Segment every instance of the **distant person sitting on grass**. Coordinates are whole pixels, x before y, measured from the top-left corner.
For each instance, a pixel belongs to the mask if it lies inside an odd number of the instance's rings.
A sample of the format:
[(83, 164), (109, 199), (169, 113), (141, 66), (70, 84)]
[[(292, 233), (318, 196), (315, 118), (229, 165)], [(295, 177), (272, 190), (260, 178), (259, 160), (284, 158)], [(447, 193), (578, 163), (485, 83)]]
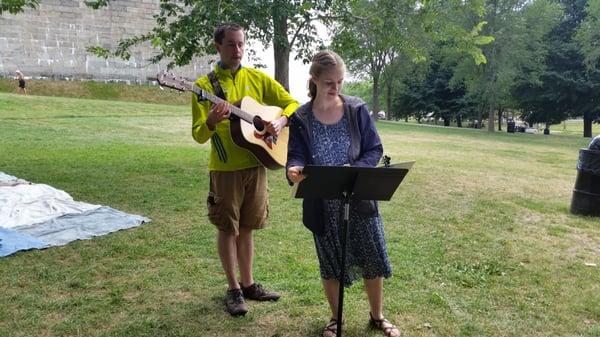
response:
[(21, 94), (27, 94), (26, 85), (23, 73), (19, 70), (16, 70), (16, 76), (18, 80), (18, 93)]

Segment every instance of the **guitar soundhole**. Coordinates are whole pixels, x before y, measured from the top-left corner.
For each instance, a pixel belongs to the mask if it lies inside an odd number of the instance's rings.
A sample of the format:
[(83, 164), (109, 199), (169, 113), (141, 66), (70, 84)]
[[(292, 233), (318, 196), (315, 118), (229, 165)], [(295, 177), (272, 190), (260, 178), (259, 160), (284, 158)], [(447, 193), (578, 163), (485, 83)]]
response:
[(253, 124), (255, 128), (260, 134), (264, 134), (265, 130), (265, 126), (261, 117), (259, 116), (254, 116), (253, 120)]

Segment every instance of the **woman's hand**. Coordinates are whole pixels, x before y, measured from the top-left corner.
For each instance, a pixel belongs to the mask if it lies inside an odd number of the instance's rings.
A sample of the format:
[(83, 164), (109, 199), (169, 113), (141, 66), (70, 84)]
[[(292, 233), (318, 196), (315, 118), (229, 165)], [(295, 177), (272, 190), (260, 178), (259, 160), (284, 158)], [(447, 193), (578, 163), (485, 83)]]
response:
[(302, 171), (304, 167), (302, 166), (293, 166), (289, 168), (288, 167), (287, 174), (288, 178), (295, 184), (300, 182), (307, 177), (302, 174)]

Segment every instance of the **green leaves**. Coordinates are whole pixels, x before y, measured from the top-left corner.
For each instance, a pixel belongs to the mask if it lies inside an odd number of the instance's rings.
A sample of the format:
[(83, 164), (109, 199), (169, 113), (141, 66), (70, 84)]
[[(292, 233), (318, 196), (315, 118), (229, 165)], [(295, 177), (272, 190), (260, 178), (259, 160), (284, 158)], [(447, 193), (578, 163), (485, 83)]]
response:
[(486, 21), (481, 21), (475, 26), (473, 28), (470, 35), (472, 39), (471, 40), (473, 44), (479, 46), (486, 45), (494, 41), (494, 37), (493, 36), (485, 35), (479, 35), (483, 29), (484, 27), (488, 22)]
[(99, 46), (90, 46), (85, 49), (89, 52), (96, 55), (96, 56), (104, 58), (108, 58), (112, 56), (112, 53), (107, 49), (103, 47)]
[[(354, 76), (369, 77), (373, 82), (373, 109), (378, 110), (379, 81), (381, 76), (387, 88), (386, 95), (394, 97), (392, 82), (401, 82), (401, 73), (398, 68), (398, 64), (411, 68), (416, 64), (427, 62), (437, 55), (451, 55), (451, 58), (464, 60), (472, 65), (471, 69), (477, 65), (483, 64), (488, 60), (480, 47), (493, 43), (493, 36), (481, 34), (487, 22), (480, 20), (483, 9), (483, 1), (454, 1), (432, 0), (425, 1), (405, 0), (400, 1), (382, 0), (373, 1), (361, 0), (345, 2), (344, 10), (340, 11), (343, 17), (333, 30), (334, 36), (331, 47), (339, 52), (345, 59)], [(402, 84), (398, 83), (397, 87), (402, 90)]]
[(17, 14), (24, 11), (24, 9), (28, 7), (34, 9), (39, 5), (40, 0), (0, 0), (0, 16), (4, 12), (8, 12), (11, 14)]
[(480, 49), (476, 48), (473, 48), (469, 53), (472, 57), (476, 65), (479, 65), (487, 63), (487, 59)]
[(99, 8), (108, 6), (110, 0), (86, 0), (83, 2), (87, 5), (85, 6), (91, 7), (94, 9), (99, 9)]
[(163, 40), (158, 36), (154, 36), (151, 40), (151, 44), (154, 48), (158, 48), (164, 45)]
[(575, 38), (581, 49), (581, 51), (584, 56), (584, 63), (588, 69), (600, 68), (600, 30), (597, 28), (600, 27), (600, 0), (589, 0), (589, 1), (585, 9), (586, 15), (585, 19), (581, 23), (577, 31)]

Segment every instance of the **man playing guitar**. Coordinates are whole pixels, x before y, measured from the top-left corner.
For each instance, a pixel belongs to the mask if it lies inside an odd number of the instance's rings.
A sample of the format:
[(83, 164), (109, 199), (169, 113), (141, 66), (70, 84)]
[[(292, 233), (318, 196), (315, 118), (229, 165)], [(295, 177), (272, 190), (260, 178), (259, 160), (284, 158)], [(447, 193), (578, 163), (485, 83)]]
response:
[[(228, 101), (214, 104), (200, 98), (197, 94), (192, 94), (192, 108), (193, 118), (192, 135), (197, 142), (204, 143), (211, 139), (210, 159), (208, 165), (210, 173), (210, 187), (207, 202), (209, 220), (218, 228), (217, 246), (221, 262), (227, 278), (228, 288), (225, 299), (226, 310), (233, 316), (245, 315), (248, 310), (245, 299), (260, 300), (276, 300), (281, 296), (264, 288), (253, 280), (252, 266), (254, 253), (253, 230), (263, 228), (268, 214), (268, 199), (266, 170), (251, 152), (235, 144), (232, 138), (230, 127), (231, 102), (237, 102), (247, 95), (263, 105), (277, 106), (283, 109), (281, 116), (271, 121), (265, 121), (266, 132), (275, 138), (287, 124), (289, 118), (299, 105), (279, 83), (261, 71), (241, 65), (245, 44), (245, 35), (242, 27), (234, 23), (226, 23), (216, 28), (214, 35), (214, 43), (220, 58), (211, 74), (199, 78), (195, 83), (197, 87), (221, 97)], [(236, 276), (236, 265), (239, 266), (240, 280)]]

